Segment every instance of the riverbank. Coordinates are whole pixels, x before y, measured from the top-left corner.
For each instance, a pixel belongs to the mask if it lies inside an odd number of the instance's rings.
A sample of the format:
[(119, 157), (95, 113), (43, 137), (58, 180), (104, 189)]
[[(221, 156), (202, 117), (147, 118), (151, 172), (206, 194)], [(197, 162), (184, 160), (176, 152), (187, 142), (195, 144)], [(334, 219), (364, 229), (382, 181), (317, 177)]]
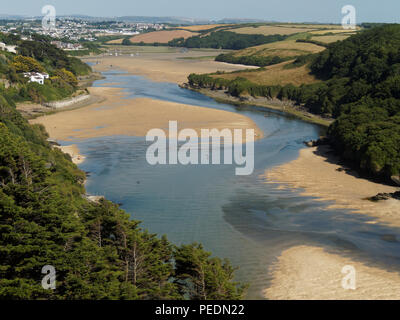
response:
[[(366, 265), (365, 263), (358, 262), (347, 256), (328, 252), (322, 248), (310, 246), (296, 246), (284, 251), (278, 258), (277, 262), (271, 268), (272, 281), (270, 287), (264, 291), (265, 298), (275, 300), (396, 300), (400, 299), (400, 275), (396, 272), (389, 272), (378, 267)], [(342, 281), (347, 273), (341, 273), (344, 266), (349, 266), (354, 267), (355, 272), (355, 290), (347, 290), (343, 288)]]
[[(227, 94), (222, 90), (196, 89), (186, 85), (188, 77), (191, 73), (204, 74), (219, 71), (229, 72), (250, 69), (257, 69), (258, 67), (249, 66), (219, 62), (212, 60), (200, 60), (202, 56), (211, 54), (208, 52), (203, 52), (199, 52), (181, 53), (177, 52), (167, 53), (149, 53), (138, 56), (124, 56), (92, 57), (83, 59), (87, 62), (90, 62), (94, 64), (92, 68), (98, 72), (108, 71), (117, 69), (125, 71), (131, 74), (140, 75), (148, 78), (154, 81), (174, 82), (185, 88), (199, 92), (214, 99), (218, 102), (236, 105), (252, 105), (282, 112), (296, 117), (304, 121), (328, 127), (333, 120), (320, 117), (281, 101), (272, 101), (262, 97), (255, 98), (250, 96), (242, 99), (231, 96)], [(188, 59), (188, 55), (197, 57)]]
[(203, 88), (193, 88), (186, 84), (185, 83), (182, 87), (201, 93), (207, 96), (212, 98), (216, 101), (221, 103), (232, 104), (238, 106), (253, 106), (262, 107), (271, 110), (279, 111), (293, 116), (303, 121), (327, 127), (334, 121), (332, 119), (323, 118), (319, 116), (300, 109), (292, 105), (291, 103), (278, 100), (272, 100), (262, 97), (250, 97), (252, 96), (238, 98), (225, 93), (225, 90), (214, 90)]
[[(170, 120), (178, 121), (178, 129), (193, 128), (199, 135), (201, 129), (255, 129), (255, 139), (262, 139), (263, 133), (249, 118), (230, 112), (145, 98), (137, 99), (126, 99), (121, 89), (108, 87), (108, 83), (101, 88), (92, 87), (88, 88), (91, 98), (61, 109), (54, 110), (40, 105), (26, 104), (18, 106), (20, 112), (30, 119), (30, 123), (42, 123), (52, 139), (67, 141), (114, 135), (145, 136), (150, 129), (157, 128), (167, 128)], [(130, 56), (87, 57), (81, 60), (94, 63), (92, 67), (97, 73), (116, 69), (132, 74), (144, 76), (154, 81), (184, 83), (191, 72), (214, 72), (218, 70), (227, 71), (241, 70), (249, 67), (200, 59), (205, 55), (210, 55), (210, 51), (192, 51), (185, 53), (176, 51), (168, 53), (146, 53)], [(73, 152), (73, 162), (81, 163), (76, 156), (80, 152)], [(96, 73), (96, 77), (90, 81), (101, 79), (101, 75)], [(199, 59), (183, 59), (189, 55)], [(64, 148), (69, 154), (71, 150)], [(81, 154), (79, 159), (85, 159)], [(76, 144), (72, 149), (76, 151)]]
[(43, 116), (29, 121), (33, 124), (38, 123), (44, 125), (51, 138), (56, 140), (69, 141), (105, 136), (121, 135), (140, 136), (145, 136), (149, 130), (156, 128), (167, 129), (170, 121), (178, 121), (178, 130), (186, 128), (194, 129), (199, 136), (202, 129), (243, 129), (254, 129), (255, 133), (254, 139), (259, 139), (263, 137), (263, 133), (251, 119), (237, 113), (189, 105), (146, 98), (127, 99), (122, 89), (109, 87), (94, 87), (89, 90), (93, 95), (102, 97), (102, 101), (81, 108)]
[(61, 107), (57, 108), (40, 104), (28, 102), (25, 102), (17, 104), (16, 108), (25, 118), (29, 119), (33, 119), (44, 115), (48, 115), (74, 109), (76, 109), (100, 102), (104, 99), (98, 95), (88, 94), (86, 95), (82, 95), (82, 98), (74, 98), (63, 100), (53, 102), (56, 106), (61, 104)]
[(356, 172), (342, 167), (339, 163), (339, 158), (334, 155), (327, 146), (319, 146), (321, 147), (308, 148), (300, 150), (299, 157), (295, 160), (286, 164), (270, 169), (265, 172), (266, 183), (280, 184), (280, 188), (300, 189), (300, 195), (304, 196), (315, 197), (317, 201), (328, 201), (332, 203), (326, 209), (345, 209), (352, 213), (356, 213), (368, 215), (372, 219), (367, 223), (380, 223), (395, 227), (400, 227), (400, 201), (393, 199), (374, 202), (366, 199), (374, 196), (379, 193), (392, 193), (400, 189), (395, 187), (373, 182), (360, 177)]

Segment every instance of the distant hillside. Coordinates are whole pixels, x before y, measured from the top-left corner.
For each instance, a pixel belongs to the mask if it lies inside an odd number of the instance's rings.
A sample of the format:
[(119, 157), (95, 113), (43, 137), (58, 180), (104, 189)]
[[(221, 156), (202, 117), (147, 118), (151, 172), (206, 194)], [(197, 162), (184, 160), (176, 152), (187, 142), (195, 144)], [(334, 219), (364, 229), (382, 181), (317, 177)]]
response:
[(222, 54), (216, 57), (216, 61), (248, 65), (263, 67), (291, 60), (304, 55), (316, 53), (323, 51), (325, 47), (316, 43), (302, 42), (298, 42), (294, 40), (286, 40), (284, 41), (279, 41), (246, 48), (238, 51), (226, 54)]
[[(309, 84), (287, 83), (281, 86), (268, 75), (268, 69), (265, 70), (268, 81), (263, 83), (249, 80), (251, 76), (255, 78), (263, 73), (263, 69), (249, 72), (247, 77), (245, 72), (239, 72), (235, 74), (191, 75), (188, 80), (192, 85), (213, 88), (226, 88), (233, 95), (250, 94), (256, 96), (291, 100), (312, 113), (337, 118), (328, 131), (336, 148), (341, 155), (369, 174), (386, 178), (400, 174), (400, 25), (385, 25), (362, 31), (344, 40), (329, 44), (327, 49), (318, 54), (298, 57), (293, 63), (286, 66), (284, 70), (298, 71), (305, 65), (319, 81)], [(290, 71), (286, 77), (290, 81)]]
[(265, 36), (278, 35), (284, 36), (283, 41), (279, 41), (250, 47), (234, 52), (227, 54), (222, 54), (216, 58), (216, 61), (264, 67), (294, 59), (300, 56), (316, 53), (324, 50), (329, 43), (347, 39), (351, 34), (355, 34), (353, 30), (344, 30), (341, 26), (335, 25), (319, 25), (297, 24), (248, 24), (243, 26), (237, 25), (229, 30), (233, 32), (244, 35), (263, 35)]

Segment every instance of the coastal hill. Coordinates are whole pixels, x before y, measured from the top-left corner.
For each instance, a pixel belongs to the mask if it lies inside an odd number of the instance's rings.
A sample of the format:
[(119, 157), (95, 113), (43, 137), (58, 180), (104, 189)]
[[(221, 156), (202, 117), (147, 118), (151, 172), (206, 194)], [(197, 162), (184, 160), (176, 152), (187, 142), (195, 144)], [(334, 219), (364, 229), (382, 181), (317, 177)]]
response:
[[(400, 25), (383, 25), (360, 31), (344, 40), (326, 44), (326, 49), (318, 53), (301, 55), (292, 61), (246, 72), (221, 73), (200, 75), (193, 74), (189, 76), (189, 83), (192, 87), (226, 91), (234, 97), (249, 96), (292, 101), (298, 108), (323, 117), (337, 119), (330, 127), (328, 132), (333, 144), (340, 155), (351, 162), (356, 167), (370, 175), (390, 181), (400, 174), (400, 102), (399, 87), (400, 79), (398, 74), (400, 61)], [(286, 72), (285, 81), (275, 82), (273, 77), (263, 76), (270, 74), (275, 67)], [(308, 39), (303, 39), (297, 42), (301, 44)], [(292, 79), (298, 79), (294, 84)], [(278, 69), (273, 72), (279, 73)]]
[[(325, 43), (345, 38), (354, 32), (354, 30), (343, 30), (339, 25), (306, 24), (258, 23), (254, 22), (246, 23), (222, 23), (186, 26), (187, 25), (167, 25), (165, 30), (157, 31), (149, 29), (147, 32), (132, 37), (128, 36), (110, 40), (108, 44), (116, 45), (120, 44), (129, 45), (149, 45), (192, 48), (201, 48), (228, 49), (237, 50), (275, 42), (285, 40), (294, 40), (301, 39), (317, 43)], [(251, 54), (235, 52), (235, 56), (245, 55), (258, 56), (258, 54), (253, 52)]]

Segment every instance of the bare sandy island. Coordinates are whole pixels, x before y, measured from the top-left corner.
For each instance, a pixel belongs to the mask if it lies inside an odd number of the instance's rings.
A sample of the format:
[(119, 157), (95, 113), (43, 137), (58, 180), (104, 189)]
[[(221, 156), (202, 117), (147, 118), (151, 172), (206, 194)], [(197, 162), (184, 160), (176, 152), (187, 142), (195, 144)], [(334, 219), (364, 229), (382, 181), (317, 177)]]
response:
[[(272, 275), (273, 279), (269, 288), (264, 291), (264, 295), (267, 299), (278, 300), (315, 300), (319, 299), (324, 300), (396, 300), (400, 299), (400, 275), (395, 272), (390, 272), (358, 262), (343, 256), (326, 252), (324, 249), (318, 247), (302, 246), (297, 246), (284, 251), (278, 259), (277, 263), (272, 267)], [(349, 273), (341, 273), (344, 266), (350, 266), (354, 268), (355, 272), (355, 290), (343, 288), (342, 283), (343, 279)]]
[[(136, 75), (144, 76), (154, 81), (159, 81), (172, 82), (180, 84), (187, 82), (187, 77), (192, 73), (212, 73), (218, 71), (222, 71), (229, 72), (239, 70), (257, 68), (259, 67), (246, 66), (217, 62), (212, 59), (205, 60), (200, 57), (211, 54), (216, 55), (214, 52), (208, 53), (191, 52), (186, 54), (172, 52), (159, 54), (152, 53), (142, 54), (139, 56), (132, 56), (126, 55), (117, 57), (113, 56), (85, 59), (88, 61), (98, 63), (92, 67), (96, 71), (101, 72), (114, 69), (120, 69)], [(197, 57), (200, 59), (195, 59)]]
[(231, 112), (170, 102), (155, 100), (147, 98), (124, 99), (125, 94), (118, 88), (106, 88), (94, 87), (89, 89), (92, 95), (101, 95), (104, 99), (100, 102), (81, 108), (44, 116), (32, 120), (29, 122), (43, 124), (52, 139), (67, 141), (104, 136), (120, 135), (137, 136), (146, 136), (149, 130), (159, 128), (168, 133), (169, 121), (178, 121), (178, 130), (189, 128), (193, 129), (200, 135), (202, 129), (255, 129), (255, 139), (261, 138), (263, 133), (252, 120), (242, 115)]
[(400, 201), (393, 199), (384, 201), (374, 202), (364, 199), (374, 196), (379, 193), (392, 193), (398, 190), (398, 188), (377, 183), (361, 178), (355, 172), (349, 172), (341, 171), (342, 166), (338, 165), (338, 159), (329, 153), (329, 148), (324, 146), (317, 148), (307, 148), (301, 150), (298, 159), (284, 165), (265, 171), (266, 183), (276, 183), (283, 184), (280, 188), (299, 188), (302, 195), (316, 197), (317, 200), (328, 201), (332, 201), (332, 205), (327, 208), (336, 208), (347, 209), (351, 212), (357, 213), (366, 214), (377, 219), (369, 223), (381, 223), (397, 227), (400, 227)]

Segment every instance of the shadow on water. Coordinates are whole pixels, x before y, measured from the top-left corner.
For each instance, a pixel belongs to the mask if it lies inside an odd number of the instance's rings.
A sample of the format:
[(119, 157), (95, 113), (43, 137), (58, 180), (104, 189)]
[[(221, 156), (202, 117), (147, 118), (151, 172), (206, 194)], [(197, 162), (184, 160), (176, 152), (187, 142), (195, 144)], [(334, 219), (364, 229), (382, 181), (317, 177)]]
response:
[(251, 283), (248, 298), (262, 298), (261, 291), (267, 287), (269, 279), (268, 270), (282, 250), (297, 245), (322, 245), (329, 251), (351, 256), (370, 265), (377, 264), (388, 269), (398, 270), (400, 258), (400, 235), (398, 229), (368, 223), (372, 218), (339, 210), (327, 209), (329, 203), (302, 196), (295, 190), (278, 189), (276, 185), (267, 183), (261, 176), (266, 169), (295, 159), (305, 140), (318, 138), (320, 131), (319, 127), (280, 114), (257, 109), (241, 108), (219, 103), (201, 94), (180, 88), (175, 84), (154, 82), (140, 77), (107, 71), (105, 80), (97, 81), (95, 85), (100, 86), (104, 83), (116, 83), (128, 93), (128, 97), (145, 97), (238, 112), (250, 117), (264, 132), (265, 137), (255, 143), (255, 170), (251, 176), (234, 176), (234, 165), (194, 166), (173, 165), (167, 166), (150, 166), (146, 161), (145, 156), (148, 145), (144, 138), (121, 136), (95, 138), (77, 142), (81, 151), (87, 158), (80, 168), (91, 173), (86, 188), (92, 194), (105, 195), (108, 199), (122, 204), (122, 208), (131, 213), (132, 218), (143, 221), (142, 226), (154, 233), (165, 234), (175, 243), (200, 242), (215, 255), (228, 258), (241, 269), (237, 273), (237, 279)]

